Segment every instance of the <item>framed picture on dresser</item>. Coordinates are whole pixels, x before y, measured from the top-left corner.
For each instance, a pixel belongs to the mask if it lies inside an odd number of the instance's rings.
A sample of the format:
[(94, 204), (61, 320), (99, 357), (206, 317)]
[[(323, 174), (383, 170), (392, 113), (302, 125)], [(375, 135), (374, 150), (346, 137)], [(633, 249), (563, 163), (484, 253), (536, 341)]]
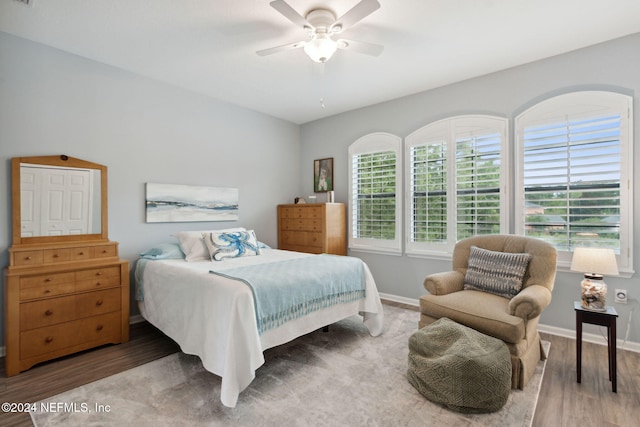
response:
[(314, 160), (314, 192), (318, 193), (323, 192), (333, 191), (333, 158), (326, 158)]

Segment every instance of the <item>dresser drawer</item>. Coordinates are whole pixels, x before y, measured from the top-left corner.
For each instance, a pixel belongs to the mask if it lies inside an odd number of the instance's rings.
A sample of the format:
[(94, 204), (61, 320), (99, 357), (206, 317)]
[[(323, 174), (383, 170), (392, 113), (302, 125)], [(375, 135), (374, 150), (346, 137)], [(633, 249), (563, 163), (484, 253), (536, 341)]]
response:
[(324, 206), (319, 206), (309, 205), (301, 204), (303, 205), (285, 206), (281, 206), (279, 209), (279, 218), (288, 218), (292, 219), (297, 218), (323, 218), (323, 212)]
[(322, 231), (322, 224), (321, 220), (317, 219), (300, 218), (298, 219), (283, 219), (281, 222), (281, 229), (284, 230), (316, 231), (318, 232)]
[(93, 255), (93, 247), (76, 247), (70, 249), (70, 260), (75, 261), (92, 259)]
[(47, 299), (25, 303), (21, 304), (20, 313), (20, 326), (22, 331), (33, 329), (70, 321), (79, 318), (89, 317), (112, 312), (120, 310), (121, 302), (119, 289), (108, 289), (110, 290), (92, 292)]
[(88, 317), (106, 313), (114, 312), (120, 310), (121, 306), (121, 292), (119, 288), (105, 290), (80, 294), (76, 296), (76, 314), (78, 318)]
[(29, 276), (20, 278), (20, 301), (66, 294), (75, 291), (74, 278), (74, 273), (60, 273), (45, 275)]
[(44, 250), (43, 255), (43, 263), (52, 263), (69, 261), (71, 258), (71, 249), (51, 249), (49, 250)]
[(99, 316), (91, 317), (46, 327), (23, 332), (20, 335), (20, 357), (24, 359), (41, 355), (77, 345), (90, 343), (94, 346), (107, 343), (120, 341), (120, 313), (116, 312)]
[(93, 248), (93, 252), (92, 254), (93, 258), (98, 258), (113, 257), (117, 256), (117, 246), (114, 244), (110, 245), (97, 246)]
[(323, 241), (321, 233), (289, 231), (285, 231), (281, 233), (281, 241), (282, 249), (289, 249), (285, 246), (299, 246), (316, 247), (321, 249)]
[(20, 313), (20, 329), (23, 331), (70, 321), (76, 319), (76, 296), (72, 295), (58, 298), (53, 298), (25, 303), (21, 304)]
[(21, 251), (13, 253), (13, 264), (17, 266), (24, 266), (41, 265), (43, 262), (43, 250), (35, 250), (33, 251)]
[(101, 268), (85, 270), (82, 270), (75, 273), (76, 290), (79, 291), (99, 289), (120, 286), (120, 267), (107, 267), (105, 268)]

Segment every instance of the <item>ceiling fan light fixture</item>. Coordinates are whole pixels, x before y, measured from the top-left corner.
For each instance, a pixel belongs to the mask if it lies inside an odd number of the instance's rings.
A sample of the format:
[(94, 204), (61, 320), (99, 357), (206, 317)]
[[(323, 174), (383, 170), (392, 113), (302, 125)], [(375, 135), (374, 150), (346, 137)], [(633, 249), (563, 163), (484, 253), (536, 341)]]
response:
[(337, 43), (327, 34), (317, 33), (311, 41), (307, 42), (304, 46), (305, 53), (314, 61), (319, 63), (323, 63), (330, 59), (337, 49)]

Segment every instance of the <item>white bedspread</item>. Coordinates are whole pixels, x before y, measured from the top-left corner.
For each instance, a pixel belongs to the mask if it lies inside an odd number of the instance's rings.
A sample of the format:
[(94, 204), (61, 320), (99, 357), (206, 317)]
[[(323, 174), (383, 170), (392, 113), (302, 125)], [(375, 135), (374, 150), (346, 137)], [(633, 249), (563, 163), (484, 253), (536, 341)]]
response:
[[(264, 362), (263, 351), (355, 314), (361, 314), (371, 335), (376, 336), (383, 331), (384, 313), (373, 277), (365, 263), (366, 295), (364, 299), (348, 304), (342, 304), (318, 311), (265, 332), (261, 337), (258, 333), (252, 291), (245, 283), (208, 273), (212, 266), (211, 261), (188, 262), (181, 260), (159, 260), (147, 263), (142, 279), (143, 285), (144, 301), (139, 303), (142, 316), (179, 344), (183, 352), (200, 356), (205, 369), (221, 377), (221, 401), (225, 406), (235, 407), (239, 393), (247, 387), (255, 377), (255, 372)], [(216, 262), (216, 270), (314, 255), (270, 249), (259, 256), (242, 257)]]

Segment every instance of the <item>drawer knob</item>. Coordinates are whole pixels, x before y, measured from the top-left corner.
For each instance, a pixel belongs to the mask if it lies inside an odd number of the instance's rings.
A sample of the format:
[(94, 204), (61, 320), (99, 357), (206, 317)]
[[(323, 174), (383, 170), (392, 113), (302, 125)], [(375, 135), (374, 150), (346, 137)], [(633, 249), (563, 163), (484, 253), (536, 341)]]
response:
[(102, 253), (105, 254), (109, 252), (105, 249), (103, 249)]
[(102, 272), (96, 272), (96, 276), (101, 276), (102, 274)]
[(57, 253), (53, 255), (54, 258), (58, 258), (59, 257), (59, 253), (58, 255)]
[(51, 282), (53, 279), (49, 277), (45, 279), (45, 282)]
[(51, 336), (47, 336), (45, 339), (45, 343), (49, 344), (50, 343), (53, 341), (53, 337)]
[(96, 302), (96, 306), (101, 306), (103, 304), (103, 300), (101, 299)]
[(45, 311), (45, 315), (47, 316), (51, 316), (53, 314), (52, 310), (48, 309)]
[(96, 331), (101, 331), (103, 329), (103, 325), (99, 325), (96, 327)]
[(96, 282), (96, 286), (98, 287), (102, 285), (101, 284), (100, 282)]
[(45, 294), (47, 294), (51, 293), (51, 290), (50, 289), (46, 289), (42, 292)]
[(82, 251), (77, 254), (79, 255), (84, 255), (84, 251), (83, 253)]
[(25, 260), (27, 260), (27, 261), (32, 259), (32, 257), (31, 256), (27, 256), (26, 258), (25, 256)]

